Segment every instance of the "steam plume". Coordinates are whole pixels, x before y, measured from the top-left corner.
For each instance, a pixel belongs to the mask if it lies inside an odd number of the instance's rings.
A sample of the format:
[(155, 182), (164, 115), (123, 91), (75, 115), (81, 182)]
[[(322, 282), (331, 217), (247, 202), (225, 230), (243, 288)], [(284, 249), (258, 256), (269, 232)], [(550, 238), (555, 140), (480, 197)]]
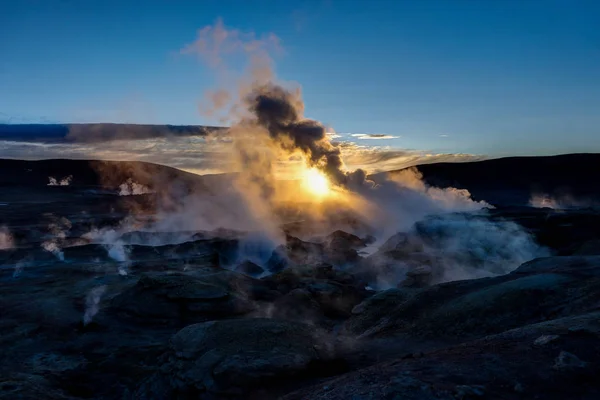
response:
[(14, 240), (12, 235), (9, 230), (6, 226), (0, 226), (0, 250), (5, 250), (12, 249), (14, 246)]
[(46, 185), (49, 186), (69, 186), (71, 182), (72, 178), (72, 175), (70, 175), (66, 177), (60, 180), (60, 181), (53, 177), (48, 177), (49, 181), (50, 182)]
[[(255, 115), (257, 124), (267, 130), (271, 138), (283, 148), (291, 153), (299, 149), (305, 155), (309, 166), (319, 168), (336, 184), (345, 185), (347, 181), (347, 175), (342, 169), (344, 165), (341, 156), (341, 149), (330, 142), (324, 126), (318, 121), (302, 118), (304, 105), (299, 95), (291, 92), (278, 85), (272, 83), (256, 87), (245, 100), (249, 110)], [(361, 170), (356, 173), (366, 175)]]
[(100, 306), (100, 301), (106, 289), (106, 285), (102, 285), (94, 288), (89, 292), (86, 298), (86, 306), (83, 318), (84, 325), (88, 325), (92, 321), (94, 316), (98, 313)]

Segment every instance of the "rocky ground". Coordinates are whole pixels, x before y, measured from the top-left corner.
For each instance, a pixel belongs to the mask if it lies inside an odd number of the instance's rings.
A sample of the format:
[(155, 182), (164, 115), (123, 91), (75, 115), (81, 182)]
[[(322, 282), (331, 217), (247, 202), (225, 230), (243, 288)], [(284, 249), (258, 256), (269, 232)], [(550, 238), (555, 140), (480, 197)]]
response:
[[(337, 231), (310, 238), (294, 236), (288, 228), (285, 243), (269, 250), (264, 263), (243, 258), (246, 233), (231, 231), (158, 232), (130, 231), (111, 239), (110, 245), (85, 234), (96, 228), (116, 227), (129, 213), (133, 201), (138, 211), (153, 203), (151, 196), (124, 196), (56, 187), (56, 191), (41, 190), (42, 196), (5, 191), (0, 216), (13, 243), (0, 250), (0, 398), (7, 399), (404, 399), (600, 399), (600, 217), (598, 209), (555, 210), (526, 207), (500, 207), (474, 215), (454, 215), (443, 224), (435, 216), (374, 245), (372, 237)], [(459, 233), (455, 220), (462, 226), (473, 224), (512, 224), (530, 235), (540, 247), (536, 257), (508, 270), (489, 259), (508, 259), (501, 249), (458, 247), (443, 245)], [(487, 275), (478, 279), (448, 279), (447, 270), (456, 265), (469, 265), (472, 270), (486, 269)]]

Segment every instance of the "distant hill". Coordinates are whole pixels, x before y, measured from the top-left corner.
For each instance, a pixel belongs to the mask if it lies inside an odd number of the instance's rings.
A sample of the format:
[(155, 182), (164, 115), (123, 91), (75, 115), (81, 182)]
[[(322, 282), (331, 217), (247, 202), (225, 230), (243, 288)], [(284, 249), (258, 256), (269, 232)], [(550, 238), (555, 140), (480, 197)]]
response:
[(139, 184), (154, 188), (160, 183), (168, 183), (176, 181), (189, 185), (202, 185), (203, 181), (200, 176), (167, 166), (143, 162), (131, 161), (104, 161), (57, 159), (35, 161), (4, 159), (0, 159), (0, 186), (46, 186), (51, 176), (59, 181), (71, 175), (70, 186), (74, 187), (89, 186), (100, 186), (110, 189), (116, 189), (121, 184), (130, 179)]
[[(420, 165), (415, 168), (423, 175), (424, 181), (430, 185), (440, 187), (455, 187), (469, 190), (475, 198), (498, 204), (527, 204), (533, 194), (543, 194), (559, 197), (572, 197), (576, 199), (600, 202), (600, 154), (585, 153), (550, 156), (524, 157), (512, 157), (460, 163), (439, 163)], [(372, 175), (375, 180), (380, 180), (387, 174), (393, 176), (403, 170)]]
[[(590, 202), (600, 205), (600, 154), (569, 154), (559, 156), (537, 157), (513, 157), (472, 162), (427, 164), (414, 167), (423, 175), (423, 180), (431, 186), (467, 189), (476, 200), (483, 200), (498, 205), (526, 205), (533, 195), (548, 195), (558, 198), (568, 199), (573, 198), (583, 203)], [(221, 174), (200, 176), (167, 166), (143, 162), (78, 160), (59, 159), (35, 161), (0, 159), (0, 188), (9, 186), (44, 187), (49, 183), (49, 176), (59, 180), (72, 176), (70, 187), (99, 186), (109, 189), (116, 189), (129, 179), (154, 190), (197, 190), (212, 192), (229, 187), (235, 174)], [(377, 181), (399, 174), (406, 169), (371, 175), (371, 179)]]
[(128, 139), (146, 139), (160, 137), (195, 136), (202, 136), (224, 129), (219, 127), (188, 125), (154, 125), (100, 123), (96, 124), (0, 124), (0, 140), (30, 141), (45, 142), (101, 142), (109, 140)]

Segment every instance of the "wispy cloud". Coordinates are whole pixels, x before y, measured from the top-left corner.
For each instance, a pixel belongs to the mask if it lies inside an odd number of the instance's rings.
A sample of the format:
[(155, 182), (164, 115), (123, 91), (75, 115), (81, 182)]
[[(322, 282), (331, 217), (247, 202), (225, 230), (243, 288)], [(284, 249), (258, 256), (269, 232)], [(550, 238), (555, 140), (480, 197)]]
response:
[[(127, 139), (119, 141), (62, 143), (25, 142), (21, 141), (0, 140), (0, 153), (2, 158), (25, 159), (31, 160), (56, 158), (143, 161), (166, 165), (200, 174), (209, 173), (234, 172), (234, 166), (226, 161), (231, 159), (227, 156), (232, 150), (231, 137), (223, 136), (193, 136), (165, 137), (138, 139)], [(361, 145), (351, 142), (343, 141), (338, 143), (341, 148), (343, 159), (348, 169), (362, 168), (370, 173), (393, 170), (424, 163), (443, 162), (460, 162), (478, 160), (486, 157), (470, 154), (454, 154), (432, 153), (425, 151)], [(293, 164), (303, 162), (298, 158), (287, 158), (280, 161), (278, 168), (284, 170)]]
[[(32, 160), (58, 158), (111, 160), (120, 161), (143, 161), (166, 165), (200, 174), (209, 173), (234, 172), (234, 166), (226, 161), (231, 159), (228, 155), (233, 149), (232, 138), (227, 130), (200, 131), (197, 127), (170, 127), (164, 126), (149, 130), (131, 126), (126, 130), (114, 129), (121, 125), (99, 125), (94, 129), (71, 129), (63, 129), (62, 136), (49, 141), (47, 136), (40, 139), (32, 136), (23, 141), (23, 136), (17, 139), (12, 135), (0, 135), (0, 157)], [(459, 162), (480, 160), (486, 157), (473, 154), (454, 154), (434, 153), (423, 150), (403, 149), (387, 146), (373, 146), (360, 139), (395, 139), (396, 136), (381, 134), (350, 134), (327, 132), (328, 137), (335, 140), (340, 147), (346, 167), (351, 170), (361, 168), (370, 173), (394, 170), (420, 164), (438, 162)], [(303, 162), (298, 157), (279, 161), (277, 168), (282, 170), (293, 169), (293, 164)], [(351, 142), (350, 138), (359, 139), (359, 143)]]
[(400, 137), (387, 134), (364, 134), (360, 133), (362, 134), (351, 134), (350, 136), (363, 140), (372, 140), (391, 139), (396, 139)]
[(463, 162), (480, 160), (488, 158), (482, 155), (459, 153), (431, 153), (426, 151), (406, 149), (398, 149), (387, 147), (375, 147), (363, 146), (349, 142), (341, 143), (343, 157), (347, 166), (352, 169), (357, 168), (361, 168), (371, 173), (395, 170), (421, 164), (440, 162)]

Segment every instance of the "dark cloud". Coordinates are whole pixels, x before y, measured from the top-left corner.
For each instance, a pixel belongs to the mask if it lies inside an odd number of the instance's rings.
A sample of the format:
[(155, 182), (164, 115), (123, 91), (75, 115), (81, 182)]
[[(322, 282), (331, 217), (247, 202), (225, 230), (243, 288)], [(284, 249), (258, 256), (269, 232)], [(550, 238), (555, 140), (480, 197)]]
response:
[(31, 141), (43, 143), (59, 143), (63, 142), (70, 143), (101, 143), (109, 141), (126, 140), (140, 140), (156, 138), (168, 138), (192, 136), (202, 136), (215, 135), (226, 132), (224, 128), (217, 127), (197, 126), (189, 125), (185, 126), (171, 125), (147, 125), (101, 123), (97, 124), (0, 124), (0, 139), (15, 141)]
[(309, 166), (321, 169), (335, 184), (345, 184), (349, 175), (343, 170), (344, 164), (341, 157), (341, 148), (331, 143), (324, 126), (320, 122), (302, 117), (304, 106), (298, 94), (291, 92), (276, 84), (269, 84), (255, 87), (246, 100), (249, 110), (256, 118), (256, 123), (266, 129), (269, 133), (270, 137), (284, 149), (290, 151), (300, 150), (306, 155)]

